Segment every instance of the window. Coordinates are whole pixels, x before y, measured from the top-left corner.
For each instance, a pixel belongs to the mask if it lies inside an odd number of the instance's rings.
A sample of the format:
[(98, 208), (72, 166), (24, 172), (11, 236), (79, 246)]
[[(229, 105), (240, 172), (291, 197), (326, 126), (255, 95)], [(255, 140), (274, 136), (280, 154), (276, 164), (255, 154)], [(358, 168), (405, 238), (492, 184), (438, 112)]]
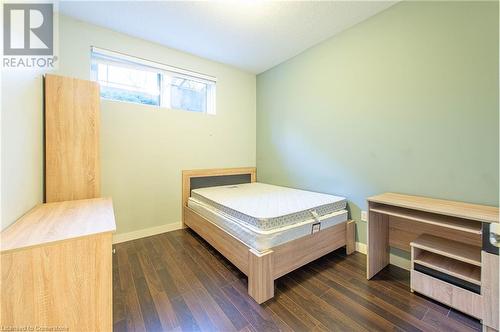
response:
[(93, 47), (91, 52), (92, 60), (91, 74), (93, 79), (100, 83), (101, 97), (105, 99), (137, 103), (182, 110), (204, 113), (215, 114), (215, 97), (216, 79), (213, 77), (121, 54)]
[(160, 84), (161, 78), (160, 74), (140, 68), (133, 69), (129, 67), (123, 66), (119, 63), (107, 63), (103, 61), (99, 61), (94, 65), (96, 72), (96, 80), (101, 84), (101, 97), (107, 99), (132, 102), (160, 106)]

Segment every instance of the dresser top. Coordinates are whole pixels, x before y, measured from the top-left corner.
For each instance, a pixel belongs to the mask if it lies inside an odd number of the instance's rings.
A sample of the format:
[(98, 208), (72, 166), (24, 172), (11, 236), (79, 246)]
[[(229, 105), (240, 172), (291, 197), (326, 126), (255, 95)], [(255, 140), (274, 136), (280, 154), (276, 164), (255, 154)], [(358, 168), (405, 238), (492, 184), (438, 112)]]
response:
[(111, 198), (97, 198), (95, 199), (77, 200), (42, 204), (35, 207), (15, 222), (0, 233), (0, 244), (2, 253), (13, 250), (29, 247), (45, 245), (55, 242), (103, 233), (114, 232), (116, 228), (112, 202)]
[(369, 202), (384, 204), (411, 209), (450, 216), (466, 219), (484, 222), (497, 223), (499, 222), (499, 207), (482, 205), (453, 201), (437, 199), (425, 197), (408, 195), (393, 193), (384, 193), (384, 194), (373, 196), (368, 198)]

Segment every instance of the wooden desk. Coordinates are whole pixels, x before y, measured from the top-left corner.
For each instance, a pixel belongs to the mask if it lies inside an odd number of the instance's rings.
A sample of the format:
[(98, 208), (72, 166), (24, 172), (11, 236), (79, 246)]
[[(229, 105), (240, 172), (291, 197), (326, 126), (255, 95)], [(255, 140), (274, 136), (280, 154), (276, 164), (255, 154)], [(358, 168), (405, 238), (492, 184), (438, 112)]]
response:
[(386, 193), (368, 198), (368, 210), (369, 214), (367, 248), (367, 274), (368, 280), (389, 264), (389, 247), (393, 247), (410, 252), (410, 243), (422, 234), (427, 233), (477, 246), (482, 246), (482, 222), (499, 222), (499, 209), (495, 207), (464, 203), (414, 196), (391, 193)]
[(1, 233), (1, 301), (0, 326), (7, 327), (35, 327), (67, 328), (71, 331), (112, 331), (112, 234), (116, 227), (111, 199), (98, 198), (94, 199), (50, 203), (37, 206)]
[[(499, 330), (498, 305), (498, 259), (498, 248), (495, 253), (486, 252), (483, 240), (483, 230), (489, 230), (489, 223), (499, 223), (499, 208), (495, 207), (391, 193), (386, 193), (368, 198), (367, 279), (371, 278), (389, 264), (390, 246), (406, 251), (412, 250), (411, 288), (416, 291), (483, 320), (484, 325)], [(480, 293), (469, 292), (451, 282), (444, 282), (447, 276), (455, 277), (480, 286)], [(441, 273), (443, 279), (440, 280), (418, 271), (415, 265), (430, 267), (434, 270), (428, 273)], [(479, 306), (470, 307), (471, 303), (479, 303)]]

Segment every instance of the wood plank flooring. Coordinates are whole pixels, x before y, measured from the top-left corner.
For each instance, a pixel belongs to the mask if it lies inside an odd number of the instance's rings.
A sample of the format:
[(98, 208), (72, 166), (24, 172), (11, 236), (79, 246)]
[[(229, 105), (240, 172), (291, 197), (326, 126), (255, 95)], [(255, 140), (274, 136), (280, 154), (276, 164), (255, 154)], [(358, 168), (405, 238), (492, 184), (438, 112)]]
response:
[(262, 305), (255, 303), (247, 294), (247, 282), (246, 277), (202, 239), (190, 230), (181, 230), (114, 245), (116, 252), (113, 256), (113, 315), (115, 331), (441, 331), (479, 331), (481, 327), (478, 321), (423, 297), (409, 293), (409, 272), (390, 265), (369, 282), (365, 279), (366, 256), (358, 252), (346, 257), (344, 249), (340, 249), (277, 280), (275, 297)]

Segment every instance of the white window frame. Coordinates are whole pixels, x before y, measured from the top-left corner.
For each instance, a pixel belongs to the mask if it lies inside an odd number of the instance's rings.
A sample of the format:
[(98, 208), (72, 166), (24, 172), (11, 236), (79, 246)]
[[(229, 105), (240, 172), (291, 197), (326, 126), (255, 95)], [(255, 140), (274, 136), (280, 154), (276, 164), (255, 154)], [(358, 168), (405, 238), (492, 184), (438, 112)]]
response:
[[(191, 111), (184, 109), (171, 107), (170, 100), (170, 85), (166, 83), (165, 77), (183, 77), (190, 80), (202, 83), (207, 85), (207, 89), (206, 112), (199, 112), (197, 113), (216, 114), (216, 77), (164, 64), (116, 52), (105, 49), (91, 46), (91, 64), (94, 65), (94, 55), (100, 59), (96, 62), (106, 62), (107, 58), (110, 64), (115, 63), (125, 67), (142, 70), (149, 70), (160, 74), (160, 98), (159, 106), (151, 106), (155, 107), (184, 110), (185, 111)], [(91, 79), (97, 82), (97, 76), (95, 71), (91, 69)]]

